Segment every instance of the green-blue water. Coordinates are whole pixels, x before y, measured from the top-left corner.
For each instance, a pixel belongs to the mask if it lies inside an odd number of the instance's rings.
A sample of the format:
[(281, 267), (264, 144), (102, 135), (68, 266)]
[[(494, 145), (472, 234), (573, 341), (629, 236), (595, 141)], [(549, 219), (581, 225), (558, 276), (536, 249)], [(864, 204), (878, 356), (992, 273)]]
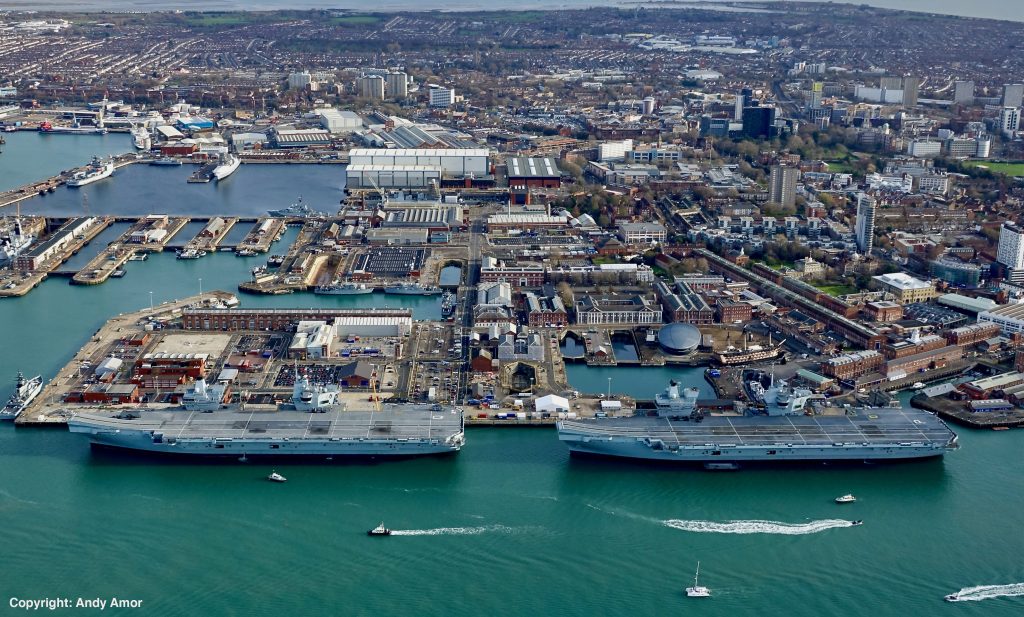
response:
[(85, 164), (94, 156), (104, 157), (133, 151), (131, 137), (126, 134), (86, 135), (64, 134), (41, 134), (36, 132), (19, 131), (3, 134), (7, 143), (0, 147), (0, 191), (8, 190), (49, 177), (71, 168)]
[[(666, 614), (822, 616), (1021, 615), (1024, 597), (946, 604), (941, 597), (967, 586), (1024, 582), (1024, 536), (1017, 525), (1024, 503), (1020, 432), (961, 432), (962, 449), (939, 461), (858, 468), (761, 469), (714, 473), (602, 461), (571, 460), (551, 429), (470, 429), (464, 451), (452, 458), (351, 465), (280, 465), (288, 484), (268, 484), (266, 465), (189, 463), (93, 455), (84, 440), (61, 431), (0, 426), (0, 615), (15, 614), (8, 597), (111, 597), (143, 599), (142, 615), (662, 615)], [(169, 254), (127, 264), (128, 276), (96, 287), (74, 287), (52, 278), (24, 298), (0, 301), (0, 396), (6, 397), (15, 371), (52, 376), (108, 317), (149, 304), (196, 293), (200, 276), (205, 289), (232, 289), (259, 260), (218, 253), (196, 261), (177, 261)], [(708, 390), (697, 369), (591, 369), (571, 365), (568, 376), (576, 389), (604, 392), (611, 375), (613, 392), (649, 397), (673, 377)], [(241, 297), (244, 306), (302, 306), (383, 301), (381, 296), (321, 297), (309, 296)], [(695, 533), (693, 521), (724, 522), (762, 520), (806, 526), (762, 526), (764, 534)], [(714, 589), (711, 601), (688, 600), (682, 594), (699, 559), (703, 583)], [(422, 318), (437, 317), (438, 298), (395, 297)], [(371, 540), (363, 532), (380, 521), (411, 534)], [(831, 499), (849, 491), (859, 496), (856, 504), (840, 507)], [(862, 527), (838, 527), (833, 519), (864, 519)]]
[[(265, 215), (268, 210), (284, 208), (302, 198), (303, 202), (319, 211), (336, 212), (343, 196), (344, 165), (316, 165), (244, 164), (225, 181), (192, 185), (185, 181), (196, 166), (165, 167), (136, 164), (117, 169), (111, 178), (79, 188), (60, 187), (54, 193), (32, 198), (21, 203), (22, 214), (57, 216), (77, 216), (85, 212), (122, 216), (141, 216), (152, 213), (199, 216), (231, 215), (248, 217)], [(5, 134), (8, 141), (0, 155), (0, 190), (12, 189), (86, 163), (95, 155), (104, 156), (132, 151), (131, 139), (126, 135), (73, 135), (18, 132)], [(13, 214), (13, 207), (4, 209), (0, 214)]]

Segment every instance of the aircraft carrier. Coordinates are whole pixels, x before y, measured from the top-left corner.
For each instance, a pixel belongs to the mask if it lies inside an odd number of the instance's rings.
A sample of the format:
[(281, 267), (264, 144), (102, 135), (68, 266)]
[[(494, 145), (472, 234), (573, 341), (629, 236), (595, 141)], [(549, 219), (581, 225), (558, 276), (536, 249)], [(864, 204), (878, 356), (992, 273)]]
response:
[(74, 414), (68, 421), (70, 432), (88, 435), (93, 445), (162, 454), (216, 457), (308, 457), (326, 459), (337, 457), (405, 457), (457, 453), (464, 443), (463, 414), (436, 405), (412, 404), (384, 404), (372, 411), (347, 411), (337, 399), (338, 389), (308, 384), (308, 380), (300, 379), (295, 386), (292, 404), (285, 408), (261, 410), (222, 405), (223, 388), (199, 382), (186, 394), (185, 404), (180, 408), (159, 411), (131, 408), (117, 412), (83, 412)]
[(938, 417), (926, 411), (907, 408), (837, 408), (817, 407), (812, 403), (820, 398), (799, 389), (785, 396), (785, 406), (775, 405), (777, 391), (768, 395), (772, 403), (765, 412), (754, 415), (708, 415), (697, 409), (697, 389), (686, 389), (682, 393), (674, 382), (656, 401), (659, 415), (587, 420), (561, 420), (557, 422), (558, 436), (573, 453), (626, 458), (696, 463), (709, 468), (733, 468), (742, 463), (830, 461), (854, 462), (938, 457), (958, 447), (956, 434)]

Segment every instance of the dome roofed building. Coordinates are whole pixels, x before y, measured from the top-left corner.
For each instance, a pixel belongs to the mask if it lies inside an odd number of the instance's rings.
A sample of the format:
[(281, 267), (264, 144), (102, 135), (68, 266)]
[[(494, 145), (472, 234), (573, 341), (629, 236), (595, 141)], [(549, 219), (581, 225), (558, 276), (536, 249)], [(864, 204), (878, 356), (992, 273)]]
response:
[(699, 346), (701, 339), (701, 333), (699, 329), (689, 324), (681, 323), (672, 323), (661, 328), (657, 336), (659, 346), (666, 353), (672, 355), (686, 355), (695, 351)]

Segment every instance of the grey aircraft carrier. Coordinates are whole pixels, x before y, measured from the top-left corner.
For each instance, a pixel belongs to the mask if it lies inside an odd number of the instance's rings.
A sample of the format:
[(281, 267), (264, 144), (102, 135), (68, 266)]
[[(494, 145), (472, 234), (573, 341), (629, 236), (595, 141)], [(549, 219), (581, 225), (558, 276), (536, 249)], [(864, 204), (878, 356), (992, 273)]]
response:
[(815, 398), (806, 391), (794, 391), (781, 396), (779, 388), (768, 392), (768, 411), (754, 415), (707, 415), (696, 408), (696, 389), (686, 389), (682, 394), (674, 383), (656, 399), (659, 415), (587, 420), (562, 420), (557, 423), (559, 438), (575, 453), (654, 460), (698, 463), (710, 468), (728, 468), (739, 463), (789, 461), (864, 461), (914, 459), (940, 456), (958, 447), (957, 437), (941, 419), (927, 411), (905, 408), (815, 408), (811, 403)]
[(117, 412), (86, 412), (74, 414), (68, 422), (70, 432), (88, 435), (93, 445), (164, 454), (229, 457), (404, 457), (458, 452), (464, 443), (463, 415), (439, 405), (407, 405), (385, 404), (375, 411), (347, 411), (339, 401), (337, 389), (311, 385), (305, 378), (296, 382), (291, 405), (286, 408), (258, 410), (222, 406), (223, 386), (208, 386), (200, 380), (187, 394), (182, 408), (156, 411), (135, 408)]

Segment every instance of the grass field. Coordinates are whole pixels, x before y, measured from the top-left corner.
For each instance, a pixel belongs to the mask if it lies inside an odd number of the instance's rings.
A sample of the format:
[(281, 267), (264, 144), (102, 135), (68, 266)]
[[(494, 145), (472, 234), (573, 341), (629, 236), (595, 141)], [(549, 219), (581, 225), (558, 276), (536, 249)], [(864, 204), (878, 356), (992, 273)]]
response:
[(344, 26), (357, 26), (374, 25), (380, 22), (382, 18), (372, 15), (350, 15), (352, 16), (336, 17), (329, 20), (334, 24)]
[(963, 164), (968, 167), (979, 167), (986, 168), (995, 173), (999, 173), (1011, 176), (1024, 176), (1024, 163), (991, 162), (973, 161), (968, 161)]
[(829, 167), (829, 173), (854, 173), (853, 160), (849, 159), (847, 160), (827, 160)]
[(832, 285), (816, 285), (814, 286), (831, 296), (836, 297), (857, 292), (857, 288), (853, 286), (841, 284), (834, 284)]
[(251, 17), (241, 13), (223, 13), (221, 14), (209, 14), (189, 15), (187, 19), (189, 25), (200, 27), (238, 25), (250, 23), (253, 21)]

